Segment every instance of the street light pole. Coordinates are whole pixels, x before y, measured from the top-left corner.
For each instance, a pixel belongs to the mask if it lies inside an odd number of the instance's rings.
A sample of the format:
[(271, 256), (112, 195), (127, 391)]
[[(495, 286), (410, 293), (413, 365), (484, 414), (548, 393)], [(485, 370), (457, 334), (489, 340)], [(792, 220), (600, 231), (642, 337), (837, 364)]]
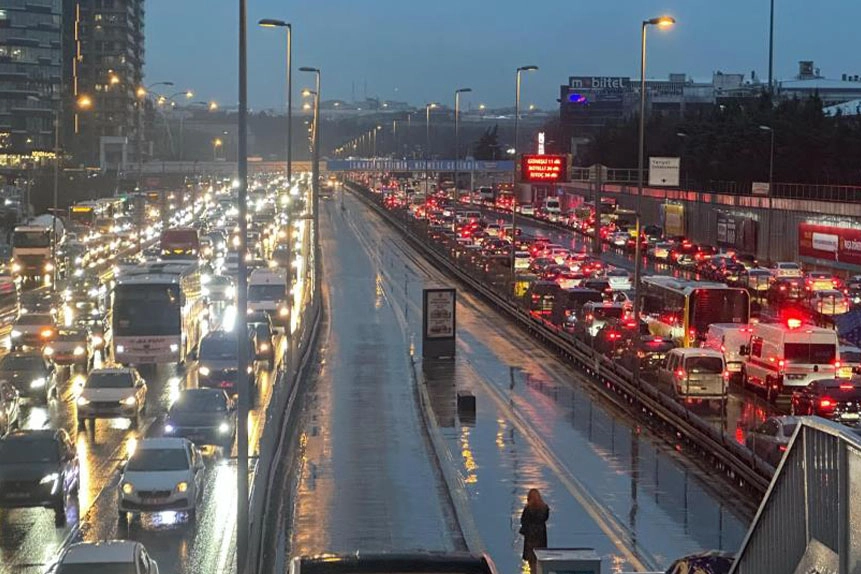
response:
[(138, 149), (138, 187), (140, 187), (140, 180), (142, 175), (143, 155), (143, 144), (144, 120), (143, 116), (144, 112), (143, 102), (144, 102), (151, 89), (157, 86), (173, 86), (175, 82), (169, 81), (157, 82), (145, 87), (138, 88), (136, 94), (138, 98), (139, 113), (141, 114), (141, 123), (138, 127), (137, 133)]
[(300, 71), (315, 74), (315, 96), (313, 120), (314, 124), (313, 141), (313, 162), (312, 169), (313, 185), (312, 189), (313, 197), (314, 253), (314, 291), (315, 297), (319, 297), (321, 266), (320, 254), (319, 201), (319, 175), (320, 139), (319, 110), (321, 98), (320, 93), (321, 72), (319, 68), (307, 67), (300, 67)]
[(257, 23), (262, 27), (277, 27), (285, 29), (287, 42), (286, 51), (286, 62), (287, 68), (286, 72), (287, 112), (286, 172), (289, 189), (292, 179), (292, 72), (292, 25), (282, 20), (272, 19), (262, 19)]
[(437, 107), (437, 103), (428, 103), (426, 106), (426, 143), (424, 156), (425, 170), (425, 200), (426, 202), (430, 192), (429, 185), (430, 172), (429, 168), (430, 154), (430, 109)]
[(775, 130), (770, 126), (760, 125), (759, 129), (770, 133), (770, 146), (769, 169), (768, 182), (769, 180), (768, 193), (768, 208), (766, 214), (766, 226), (767, 230), (766, 237), (766, 261), (770, 263), (771, 257), (771, 237), (772, 233), (771, 226), (772, 202), (772, 197), (774, 192), (773, 187), (774, 160), (775, 158)]
[(56, 292), (57, 275), (58, 269), (56, 254), (57, 248), (57, 229), (56, 229), (58, 205), (59, 174), (60, 152), (60, 139), (59, 135), (60, 127), (60, 105), (58, 101), (54, 111), (54, 151), (53, 174), (53, 204), (52, 223), (53, 227), (51, 235), (52, 239), (52, 247), (51, 260), (53, 268), (51, 287), (52, 291)]
[[(644, 179), (645, 116), (646, 104), (646, 84), (645, 80), (646, 58), (646, 32), (648, 26), (653, 25), (665, 28), (675, 24), (675, 20), (667, 15), (643, 21), (641, 27), (640, 80), (639, 133), (638, 142), (638, 187), (635, 226), (636, 231), (635, 244), (634, 285), (635, 294), (633, 308), (634, 321), (639, 322), (640, 318), (641, 294), (640, 276), (641, 272), (641, 247), (642, 239), (641, 216)], [(639, 379), (640, 371), (639, 360), (635, 360), (633, 372), (635, 386), (639, 386)], [(600, 226), (600, 221), (596, 221), (596, 226)]]
[(455, 118), (455, 159), (454, 172), (455, 194), (455, 202), (459, 203), (459, 189), (458, 182), (459, 168), (458, 163), (460, 158), (459, 147), (459, 118), (460, 106), (459, 102), (461, 93), (467, 93), (473, 90), (470, 88), (460, 88), (455, 91)]
[(248, 176), (247, 153), (247, 0), (239, 0), (239, 54), (238, 73), (239, 77), (238, 104), (238, 152), (237, 165), (238, 169), (239, 247), (238, 271), (237, 308), (237, 320), (235, 327), (237, 333), (238, 381), (246, 380), (246, 384), (239, 384), (237, 435), (237, 574), (244, 574), (247, 566), (249, 525), (248, 426), (248, 418), (250, 407), (250, 387), (247, 375), (250, 357), (248, 352), (247, 311), (248, 286), (246, 254), (247, 250), (247, 194)]
[(774, 34), (774, 0), (770, 0), (770, 7), (769, 30), (769, 48), (768, 77), (769, 95), (773, 95), (773, 66)]
[(521, 74), (525, 71), (534, 71), (538, 70), (538, 66), (532, 65), (518, 67), (516, 70), (516, 79), (515, 104), (513, 158), (512, 183), (512, 207), (511, 222), (512, 228), (511, 233), (511, 267), (512, 289), (512, 296), (516, 296), (516, 247), (517, 225), (516, 217), (517, 201), (517, 159), (519, 128), (520, 102), (521, 86)]

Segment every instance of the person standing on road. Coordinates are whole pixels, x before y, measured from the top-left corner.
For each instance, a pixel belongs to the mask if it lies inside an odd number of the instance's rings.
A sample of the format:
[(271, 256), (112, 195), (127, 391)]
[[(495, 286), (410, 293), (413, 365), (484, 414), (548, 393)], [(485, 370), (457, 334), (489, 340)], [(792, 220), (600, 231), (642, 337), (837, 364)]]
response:
[(520, 532), (524, 538), (523, 554), (522, 559), (528, 562), (531, 574), (536, 574), (537, 559), (534, 550), (547, 547), (547, 536), (546, 523), (549, 517), (549, 507), (543, 500), (538, 489), (533, 488), (529, 490), (526, 504), (523, 510), (520, 521), (521, 525)]

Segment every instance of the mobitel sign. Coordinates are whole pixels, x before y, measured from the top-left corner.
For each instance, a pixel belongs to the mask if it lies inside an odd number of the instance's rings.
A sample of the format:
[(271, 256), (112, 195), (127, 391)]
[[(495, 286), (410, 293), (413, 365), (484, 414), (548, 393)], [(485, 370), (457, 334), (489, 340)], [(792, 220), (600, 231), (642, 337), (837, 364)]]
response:
[(629, 91), (631, 88), (630, 79), (626, 77), (606, 77), (584, 76), (573, 76), (569, 78), (569, 88), (588, 90), (612, 90)]
[(848, 228), (805, 223), (800, 223), (799, 228), (799, 255), (829, 261), (861, 266), (861, 228)]
[(535, 154), (523, 154), (521, 157), (521, 181), (529, 183), (554, 183), (567, 181), (567, 156), (563, 155)]

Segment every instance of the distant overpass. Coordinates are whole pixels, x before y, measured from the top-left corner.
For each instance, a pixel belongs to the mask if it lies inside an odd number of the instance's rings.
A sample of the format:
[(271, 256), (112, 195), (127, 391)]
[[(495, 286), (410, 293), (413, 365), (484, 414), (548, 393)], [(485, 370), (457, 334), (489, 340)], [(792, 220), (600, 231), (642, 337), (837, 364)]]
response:
[[(234, 176), (238, 173), (237, 162), (221, 161), (152, 161), (142, 164), (140, 171), (135, 163), (130, 164), (121, 172), (123, 179), (136, 179), (139, 173), (142, 177), (164, 175), (217, 175), (227, 177)], [(249, 160), (248, 165), (249, 174), (285, 171), (286, 167), (286, 161), (259, 161)], [(311, 172), (311, 161), (304, 160), (300, 161), (294, 160), (292, 164), (293, 172)], [(321, 170), (325, 166), (325, 162), (321, 162)]]
[(438, 172), (452, 172), (456, 170), (463, 173), (472, 172), (492, 173), (497, 172), (512, 172), (514, 168), (514, 162), (510, 160), (502, 161), (458, 160), (455, 168), (455, 160), (411, 160), (389, 159), (364, 159), (330, 160), (326, 162), (325, 170), (332, 172), (421, 172), (425, 171)]

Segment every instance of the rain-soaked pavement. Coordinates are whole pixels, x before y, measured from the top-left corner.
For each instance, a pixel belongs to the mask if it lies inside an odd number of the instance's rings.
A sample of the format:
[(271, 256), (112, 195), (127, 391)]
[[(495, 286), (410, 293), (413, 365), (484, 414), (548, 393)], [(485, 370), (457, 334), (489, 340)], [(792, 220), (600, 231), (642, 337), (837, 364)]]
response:
[[(529, 339), (475, 297), (459, 291), (457, 360), (446, 364), (420, 364), (444, 442), (462, 480), (477, 535), (502, 572), (510, 574), (523, 570), (518, 519), (528, 488), (539, 488), (552, 508), (548, 527), (551, 547), (589, 546), (597, 549), (609, 571), (655, 570), (686, 553), (706, 549), (736, 550), (746, 530), (750, 508), (672, 445), (630, 422), (631, 417), (597, 396), (579, 375)], [(452, 283), (405, 246), (402, 239), (358, 201), (348, 195), (343, 212), (336, 202), (323, 203), (324, 274), (330, 300), (329, 333), (323, 340), (322, 364), (303, 416), (304, 467), (296, 493), (290, 555), (327, 551), (441, 549), (457, 547), (461, 541), (441, 479), (430, 466), (433, 457), (425, 437), (407, 358), (411, 345), (420, 357), (421, 291), (428, 286)], [(476, 413), (457, 412), (455, 390), (472, 391), (477, 401)]]

